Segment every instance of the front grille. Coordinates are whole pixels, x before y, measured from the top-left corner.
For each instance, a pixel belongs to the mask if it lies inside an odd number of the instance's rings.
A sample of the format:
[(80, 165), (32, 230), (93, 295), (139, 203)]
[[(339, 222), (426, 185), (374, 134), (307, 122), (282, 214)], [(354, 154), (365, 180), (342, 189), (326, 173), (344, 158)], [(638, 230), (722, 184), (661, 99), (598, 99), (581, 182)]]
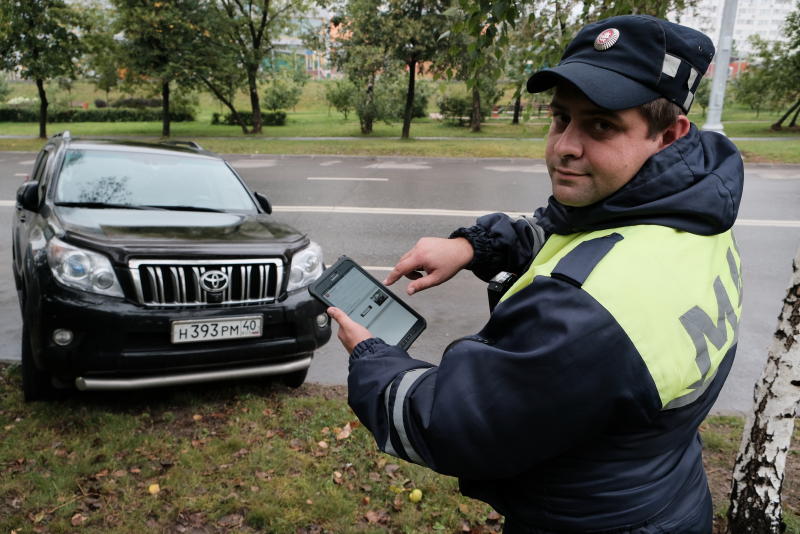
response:
[[(279, 259), (238, 259), (235, 260), (129, 260), (129, 268), (138, 303), (148, 306), (196, 306), (212, 304), (237, 304), (273, 302), (279, 294), (282, 280), (283, 262)], [(227, 286), (220, 292), (208, 291), (201, 285), (201, 279), (206, 271), (219, 271), (227, 277)]]

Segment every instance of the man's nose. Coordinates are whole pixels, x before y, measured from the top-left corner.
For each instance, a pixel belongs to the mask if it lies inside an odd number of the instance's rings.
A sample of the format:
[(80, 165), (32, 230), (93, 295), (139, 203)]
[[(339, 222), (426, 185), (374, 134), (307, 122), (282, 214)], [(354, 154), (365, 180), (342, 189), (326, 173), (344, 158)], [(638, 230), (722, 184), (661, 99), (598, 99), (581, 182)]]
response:
[(557, 156), (562, 159), (569, 158), (581, 158), (583, 151), (583, 146), (581, 133), (574, 123), (570, 122), (560, 134), (554, 146), (554, 151)]

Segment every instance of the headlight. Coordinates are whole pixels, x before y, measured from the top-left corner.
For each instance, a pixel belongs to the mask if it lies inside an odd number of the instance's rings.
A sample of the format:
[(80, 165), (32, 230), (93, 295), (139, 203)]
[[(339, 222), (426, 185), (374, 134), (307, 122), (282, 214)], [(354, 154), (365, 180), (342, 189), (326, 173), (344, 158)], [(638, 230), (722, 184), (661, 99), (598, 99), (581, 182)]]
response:
[(52, 238), (47, 245), (47, 256), (49, 265), (56, 279), (66, 286), (95, 293), (118, 297), (124, 297), (121, 287), (115, 275), (109, 259), (104, 255), (68, 244), (57, 238)]
[(292, 259), (287, 290), (290, 291), (301, 288), (306, 286), (318, 278), (321, 274), (323, 270), (323, 257), (321, 247), (313, 241), (308, 246), (294, 254)]

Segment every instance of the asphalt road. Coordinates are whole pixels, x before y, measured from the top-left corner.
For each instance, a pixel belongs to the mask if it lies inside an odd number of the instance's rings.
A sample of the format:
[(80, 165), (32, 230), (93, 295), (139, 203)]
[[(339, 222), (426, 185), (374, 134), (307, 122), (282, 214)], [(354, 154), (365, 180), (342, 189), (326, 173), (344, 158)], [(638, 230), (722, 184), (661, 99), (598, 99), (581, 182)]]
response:
[[(494, 211), (530, 213), (549, 196), (549, 183), (542, 160), (336, 157), (322, 156), (231, 156), (227, 157), (254, 189), (267, 195), (275, 207), (275, 217), (305, 231), (324, 248), (328, 265), (343, 253), (349, 255), (381, 278), (404, 252), (422, 235), (446, 236), (456, 227), (471, 224), (477, 215)], [(753, 385), (761, 373), (791, 271), (791, 262), (800, 242), (800, 166), (747, 165), (745, 194), (735, 231), (742, 255), (745, 296), (737, 360), (714, 410), (718, 413), (746, 412), (751, 409)], [(468, 273), (461, 273), (451, 282), (407, 299), (427, 319), (429, 327), (410, 349), (413, 356), (435, 363), (451, 340), (478, 330), (488, 317), (484, 284)], [(0, 153), (0, 218), (7, 230), (0, 235), (0, 298), (0, 360), (19, 360), (20, 317), (11, 273), (10, 230), (16, 188), (32, 168), (34, 153)], [(332, 384), (346, 383), (347, 357), (335, 338), (317, 352), (309, 374), (309, 381)], [(404, 283), (395, 284), (396, 293), (404, 295)]]

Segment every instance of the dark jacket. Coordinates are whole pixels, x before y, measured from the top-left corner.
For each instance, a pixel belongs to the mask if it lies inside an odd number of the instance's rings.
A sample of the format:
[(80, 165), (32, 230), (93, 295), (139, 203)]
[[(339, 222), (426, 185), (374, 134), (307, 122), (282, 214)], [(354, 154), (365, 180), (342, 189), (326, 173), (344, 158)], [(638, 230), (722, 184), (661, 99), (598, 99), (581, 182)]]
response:
[[(450, 344), (438, 367), (409, 357), (407, 353), (374, 338), (360, 343), (350, 356), (349, 403), (384, 451), (460, 478), (462, 493), (486, 501), (506, 517), (508, 532), (710, 532), (710, 503), (697, 428), (715, 401), (733, 361), (741, 295), (738, 255), (730, 233), (742, 193), (743, 169), (740, 154), (725, 137), (692, 129), (688, 135), (651, 158), (628, 184), (602, 202), (583, 208), (567, 208), (551, 198), (535, 215), (549, 238), (527, 273), (527, 280), (509, 292), (481, 332)], [(485, 281), (501, 270), (522, 274), (534, 255), (527, 223), (492, 213), (454, 234), (469, 238), (477, 254), (470, 268)], [(697, 258), (692, 268), (679, 273), (686, 252)], [(666, 308), (680, 305), (680, 317), (668, 316)], [(700, 305), (685, 305), (695, 293)], [(674, 268), (681, 285), (668, 274)]]

